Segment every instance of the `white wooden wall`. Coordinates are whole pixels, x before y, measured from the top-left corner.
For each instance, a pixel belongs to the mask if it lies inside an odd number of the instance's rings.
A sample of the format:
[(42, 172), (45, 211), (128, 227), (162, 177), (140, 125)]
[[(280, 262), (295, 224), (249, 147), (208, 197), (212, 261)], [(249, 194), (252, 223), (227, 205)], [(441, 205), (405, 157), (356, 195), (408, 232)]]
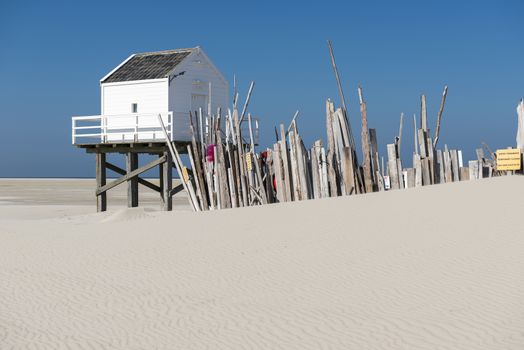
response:
[[(136, 123), (136, 118), (132, 113), (132, 104), (136, 102), (138, 115), (151, 114), (149, 117), (140, 117), (139, 122), (140, 126), (145, 127), (158, 124), (157, 117), (158, 113), (166, 114), (168, 110), (168, 79), (157, 79), (151, 80), (111, 83), (101, 84), (102, 106), (101, 114), (108, 116), (107, 121), (108, 133), (115, 133), (108, 136), (108, 141), (134, 141), (134, 136), (128, 129), (133, 128)], [(141, 134), (140, 139), (153, 139), (153, 133), (149, 134)], [(161, 133), (157, 133), (154, 138), (163, 138)], [(129, 115), (124, 117), (121, 115)]]
[[(219, 72), (216, 71), (212, 65), (203, 54), (197, 52), (188, 56), (175, 70), (175, 75), (183, 71), (184, 75), (177, 76), (172, 81), (169, 88), (169, 110), (173, 112), (174, 124), (174, 131), (175, 139), (185, 141), (190, 140), (189, 117), (189, 111), (195, 107), (195, 101), (205, 101), (205, 106), (204, 111), (207, 111), (207, 105), (209, 97), (209, 83), (211, 83), (211, 108), (213, 113), (216, 113), (217, 108), (221, 106), (223, 115), (227, 112), (228, 102), (228, 84)], [(194, 101), (192, 106), (192, 95), (200, 95)]]
[[(183, 141), (190, 141), (189, 111), (199, 104), (204, 104), (204, 111), (207, 111), (207, 105), (209, 97), (209, 83), (211, 83), (211, 108), (214, 114), (218, 107), (222, 108), (223, 114), (227, 113), (228, 101), (228, 84), (219, 72), (215, 69), (210, 61), (200, 51), (196, 51), (185, 59), (175, 70), (174, 75), (184, 71), (184, 74), (176, 77), (170, 83), (168, 78), (162, 79), (101, 84), (101, 115), (130, 115), (130, 118), (108, 118), (108, 128), (115, 129), (134, 126), (136, 120), (131, 116), (133, 103), (137, 103), (139, 115), (145, 113), (162, 113), (173, 112), (173, 126), (174, 140)], [(122, 136), (109, 138), (109, 141), (122, 141)], [(132, 141), (132, 135), (124, 136), (124, 141)]]
[(111, 115), (128, 114), (132, 112), (132, 103), (138, 103), (138, 113), (155, 113), (168, 111), (168, 79), (156, 79), (154, 80), (149, 80), (125, 82), (113, 83), (106, 83), (101, 85), (102, 101), (102, 109), (101, 113), (104, 115)]

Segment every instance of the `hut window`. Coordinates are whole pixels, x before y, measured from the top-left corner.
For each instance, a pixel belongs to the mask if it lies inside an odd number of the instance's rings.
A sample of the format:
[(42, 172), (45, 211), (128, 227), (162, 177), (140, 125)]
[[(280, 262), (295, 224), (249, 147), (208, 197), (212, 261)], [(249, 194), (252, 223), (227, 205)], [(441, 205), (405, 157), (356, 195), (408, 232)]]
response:
[(132, 103), (132, 113), (137, 113), (138, 109), (137, 103)]

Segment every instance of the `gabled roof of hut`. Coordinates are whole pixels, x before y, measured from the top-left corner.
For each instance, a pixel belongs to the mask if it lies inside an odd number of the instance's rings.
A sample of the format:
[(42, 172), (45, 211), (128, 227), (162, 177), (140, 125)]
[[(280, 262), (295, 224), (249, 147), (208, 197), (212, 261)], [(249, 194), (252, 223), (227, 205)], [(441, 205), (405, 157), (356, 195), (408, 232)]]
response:
[(190, 54), (199, 48), (195, 48), (178, 49), (152, 52), (140, 53), (131, 55), (128, 59), (123, 62), (101, 80), (101, 83), (108, 83), (141, 80), (167, 78), (179, 64)]

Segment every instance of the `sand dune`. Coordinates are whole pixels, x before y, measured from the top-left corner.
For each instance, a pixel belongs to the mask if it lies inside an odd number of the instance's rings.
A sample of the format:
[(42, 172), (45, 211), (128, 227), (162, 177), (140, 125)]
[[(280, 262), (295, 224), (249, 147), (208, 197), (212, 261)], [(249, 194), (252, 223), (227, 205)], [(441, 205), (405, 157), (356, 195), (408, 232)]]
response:
[(394, 192), (206, 213), (179, 211), (164, 213), (141, 208), (129, 210), (117, 209), (101, 215), (63, 211), (57, 214), (57, 205), (40, 204), (41, 219), (31, 219), (32, 211), (22, 204), (0, 206), (0, 211), (9, 210), (10, 216), (0, 214), (0, 349), (434, 349), (524, 349), (524, 229), (520, 220), (524, 209), (524, 177), (505, 177)]

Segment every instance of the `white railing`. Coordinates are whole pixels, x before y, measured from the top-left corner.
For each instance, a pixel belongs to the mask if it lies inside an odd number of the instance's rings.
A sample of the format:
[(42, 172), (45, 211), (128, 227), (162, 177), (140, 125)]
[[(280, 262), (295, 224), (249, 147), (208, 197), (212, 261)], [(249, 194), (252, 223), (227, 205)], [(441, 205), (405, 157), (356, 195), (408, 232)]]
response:
[(157, 116), (161, 115), (170, 138), (173, 142), (173, 112), (165, 112), (163, 113), (136, 113), (121, 115), (110, 115), (80, 116), (72, 117), (72, 144), (76, 144), (134, 142), (161, 141), (166, 141)]

